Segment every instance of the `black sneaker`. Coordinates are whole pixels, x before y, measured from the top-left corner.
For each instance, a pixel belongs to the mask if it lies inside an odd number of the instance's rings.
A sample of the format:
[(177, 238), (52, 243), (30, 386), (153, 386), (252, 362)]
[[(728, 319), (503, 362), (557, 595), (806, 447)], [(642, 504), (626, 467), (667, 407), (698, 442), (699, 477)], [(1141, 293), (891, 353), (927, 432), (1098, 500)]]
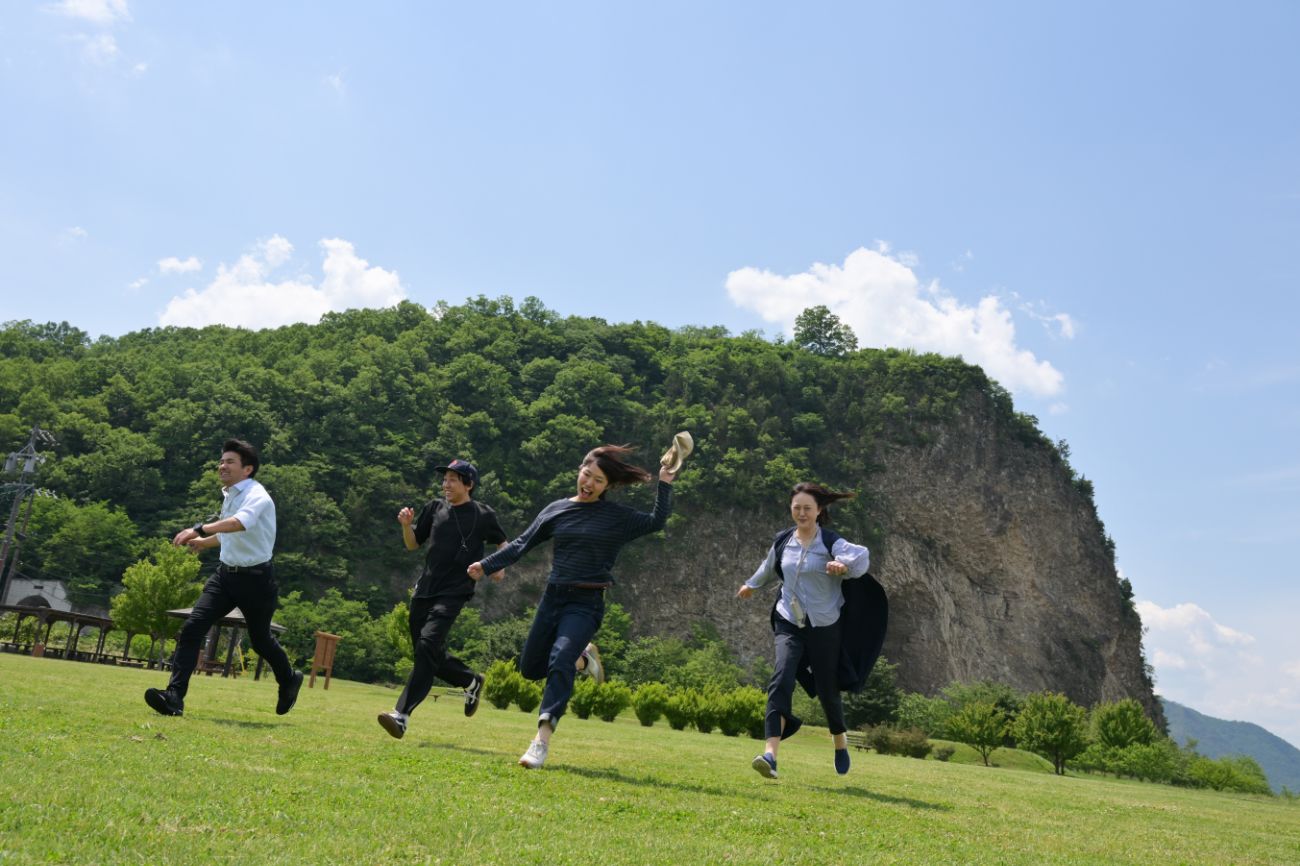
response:
[(389, 712), (378, 714), (378, 722), (391, 736), (397, 739), (401, 739), (404, 735), (407, 725), (407, 718), (395, 711)]
[(287, 714), (295, 704), (304, 679), (303, 674), (294, 670), (292, 680), (286, 685), (280, 685), (276, 711), (278, 715)]
[(167, 716), (183, 716), (183, 699), (170, 690), (162, 690), (155, 688), (148, 688), (145, 693), (145, 702), (159, 714)]
[(477, 710), (480, 702), (482, 688), (485, 681), (484, 675), (475, 674), (472, 682), (465, 690), (465, 694), (464, 713), (466, 717), (473, 716)]

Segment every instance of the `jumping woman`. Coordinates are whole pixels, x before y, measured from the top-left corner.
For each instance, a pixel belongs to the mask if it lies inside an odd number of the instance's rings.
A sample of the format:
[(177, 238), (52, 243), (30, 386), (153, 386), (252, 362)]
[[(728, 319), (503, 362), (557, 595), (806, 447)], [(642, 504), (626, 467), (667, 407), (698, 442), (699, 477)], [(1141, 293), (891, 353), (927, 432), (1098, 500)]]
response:
[(664, 528), (672, 509), (672, 483), (677, 473), (665, 467), (660, 470), (654, 509), (648, 513), (605, 499), (606, 492), (618, 486), (649, 482), (653, 477), (649, 471), (625, 461), (632, 451), (626, 446), (605, 445), (589, 451), (578, 470), (575, 495), (548, 504), (517, 539), (467, 569), (475, 580), (511, 565), (546, 539), (554, 539), (553, 566), (517, 666), (524, 677), (533, 680), (545, 679), (536, 736), (518, 762), (528, 769), (543, 767), (551, 737), (570, 700), (580, 658), (589, 667), (600, 662), (588, 646), (602, 623), (605, 606), (604, 593), (613, 583), (612, 569), (620, 549), (628, 542)]

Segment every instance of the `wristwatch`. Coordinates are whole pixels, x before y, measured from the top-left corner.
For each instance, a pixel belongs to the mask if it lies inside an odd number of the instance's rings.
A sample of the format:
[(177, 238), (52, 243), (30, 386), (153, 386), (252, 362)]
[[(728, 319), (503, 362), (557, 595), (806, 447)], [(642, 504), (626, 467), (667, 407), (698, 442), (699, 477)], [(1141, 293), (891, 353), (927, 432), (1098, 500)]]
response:
[(203, 529), (204, 524), (203, 521), (198, 521), (192, 528), (195, 533), (201, 538), (207, 538), (208, 534)]

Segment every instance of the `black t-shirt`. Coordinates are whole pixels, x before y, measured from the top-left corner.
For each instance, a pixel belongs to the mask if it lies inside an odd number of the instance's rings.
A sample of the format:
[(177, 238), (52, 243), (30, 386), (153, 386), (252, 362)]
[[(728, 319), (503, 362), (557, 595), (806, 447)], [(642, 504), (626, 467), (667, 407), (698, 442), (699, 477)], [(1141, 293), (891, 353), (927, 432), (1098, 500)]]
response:
[(498, 544), (508, 539), (492, 508), (473, 500), (453, 507), (444, 499), (434, 499), (423, 508), (413, 526), (413, 532), (418, 544), (429, 543), (424, 570), (415, 588), (414, 597), (428, 597), (438, 595), (473, 595), (475, 583), (466, 572), (467, 566), (484, 558), (485, 543)]

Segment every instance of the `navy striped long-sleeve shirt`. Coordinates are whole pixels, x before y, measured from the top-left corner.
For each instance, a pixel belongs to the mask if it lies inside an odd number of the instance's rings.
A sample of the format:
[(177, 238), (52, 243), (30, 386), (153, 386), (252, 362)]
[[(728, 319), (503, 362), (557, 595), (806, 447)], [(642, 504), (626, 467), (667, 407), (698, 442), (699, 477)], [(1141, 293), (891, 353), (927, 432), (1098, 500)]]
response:
[(672, 509), (672, 484), (658, 481), (654, 510), (650, 513), (638, 511), (626, 505), (601, 499), (586, 504), (566, 499), (555, 501), (546, 506), (520, 536), (481, 561), (484, 571), (489, 574), (514, 564), (527, 552), (545, 540), (554, 538), (554, 557), (548, 582), (555, 584), (591, 583), (613, 583), (612, 569), (619, 552), (627, 542), (664, 528)]

